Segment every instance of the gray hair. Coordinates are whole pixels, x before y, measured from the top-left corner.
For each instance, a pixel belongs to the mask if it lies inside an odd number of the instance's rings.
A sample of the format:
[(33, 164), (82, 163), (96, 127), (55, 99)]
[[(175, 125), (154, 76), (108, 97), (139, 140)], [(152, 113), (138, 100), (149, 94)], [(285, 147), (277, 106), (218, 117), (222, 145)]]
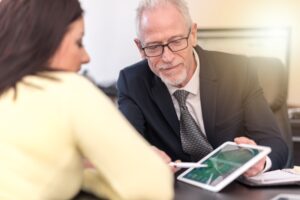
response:
[(154, 8), (158, 6), (166, 4), (170, 4), (176, 7), (180, 13), (181, 13), (185, 20), (187, 26), (190, 27), (192, 26), (192, 21), (187, 4), (185, 0), (140, 0), (139, 4), (136, 10), (136, 32), (138, 37), (140, 37), (140, 28), (141, 18), (144, 11), (148, 9)]

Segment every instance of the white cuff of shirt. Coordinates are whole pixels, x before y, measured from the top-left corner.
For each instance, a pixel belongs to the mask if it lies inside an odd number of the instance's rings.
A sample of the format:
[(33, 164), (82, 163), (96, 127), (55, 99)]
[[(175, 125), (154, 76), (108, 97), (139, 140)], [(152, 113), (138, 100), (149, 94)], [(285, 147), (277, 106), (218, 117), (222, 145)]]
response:
[(271, 160), (267, 155), (265, 165), (264, 169), (258, 174), (261, 174), (267, 171), (271, 168), (272, 164), (272, 161)]

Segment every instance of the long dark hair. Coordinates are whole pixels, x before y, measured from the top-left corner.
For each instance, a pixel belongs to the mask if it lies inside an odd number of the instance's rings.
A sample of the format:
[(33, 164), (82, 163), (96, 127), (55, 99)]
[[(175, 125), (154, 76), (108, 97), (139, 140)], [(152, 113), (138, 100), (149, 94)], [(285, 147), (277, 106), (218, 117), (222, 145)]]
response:
[(25, 75), (37, 74), (40, 72), (50, 70), (48, 66), (48, 62), (52, 57), (59, 46), (70, 24), (81, 17), (83, 13), (83, 11), (78, 0), (2, 0), (0, 3), (0, 96), (7, 90), (12, 87), (16, 87), (16, 83), (22, 79)]

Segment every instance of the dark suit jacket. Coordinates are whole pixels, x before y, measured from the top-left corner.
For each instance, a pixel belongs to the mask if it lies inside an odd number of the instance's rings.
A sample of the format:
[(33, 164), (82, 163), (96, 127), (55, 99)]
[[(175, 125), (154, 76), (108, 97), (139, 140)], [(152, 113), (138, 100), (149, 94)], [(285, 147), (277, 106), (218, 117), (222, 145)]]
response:
[[(273, 150), (269, 156), (272, 161), (272, 169), (282, 168), (285, 165), (288, 153), (287, 146), (281, 137), (279, 130), (273, 115), (264, 97), (253, 66), (249, 66), (249, 59), (244, 56), (234, 55), (220, 52), (206, 51), (197, 46), (196, 48), (200, 61), (200, 96), (205, 130), (208, 140), (215, 149), (217, 147), (226, 141), (231, 141), (238, 136), (246, 136), (254, 140), (260, 145), (270, 146)], [(169, 93), (164, 83), (150, 69), (146, 60), (144, 60), (122, 70), (117, 83), (118, 91), (118, 101), (120, 110), (132, 124), (144, 137), (149, 142), (165, 152), (174, 160), (179, 159), (185, 161), (191, 161), (191, 157), (183, 152), (180, 139), (180, 131), (179, 122)]]

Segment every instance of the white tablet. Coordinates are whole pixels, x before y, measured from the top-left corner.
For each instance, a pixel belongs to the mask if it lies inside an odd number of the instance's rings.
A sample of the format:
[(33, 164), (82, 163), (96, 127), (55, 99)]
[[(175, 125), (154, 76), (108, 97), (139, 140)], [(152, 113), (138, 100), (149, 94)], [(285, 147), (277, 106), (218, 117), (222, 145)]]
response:
[(226, 142), (220, 146), (212, 152), (198, 162), (199, 163), (208, 165), (207, 167), (195, 168), (190, 168), (182, 173), (176, 178), (179, 180), (214, 192), (218, 192), (231, 182), (242, 174), (248, 169), (255, 164), (261, 159), (272, 151), (269, 147), (262, 146), (244, 145), (238, 145), (233, 142)]

